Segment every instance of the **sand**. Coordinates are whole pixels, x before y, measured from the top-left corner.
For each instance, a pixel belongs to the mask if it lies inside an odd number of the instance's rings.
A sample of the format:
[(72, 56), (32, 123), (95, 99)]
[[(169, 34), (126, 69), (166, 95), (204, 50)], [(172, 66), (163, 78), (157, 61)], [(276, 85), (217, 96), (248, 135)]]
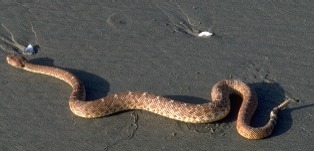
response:
[[(86, 119), (75, 116), (69, 109), (67, 101), (72, 88), (63, 82), (52, 78), (15, 69), (6, 64), (5, 56), (13, 52), (12, 45), (1, 40), (0, 63), (0, 92), (1, 96), (0, 107), (0, 150), (313, 150), (314, 120), (314, 79), (314, 37), (313, 2), (298, 1), (276, 2), (270, 1), (238, 2), (158, 1), (154, 2), (138, 1), (134, 2), (122, 1), (105, 2), (97, 0), (89, 2), (70, 2), (52, 1), (46, 2), (2, 1), (0, 5), (0, 20), (12, 33), (16, 41), (23, 46), (32, 44), (41, 46), (38, 53), (27, 58), (36, 63), (60, 67), (70, 70), (82, 80), (86, 87), (89, 100), (124, 91), (145, 91), (187, 102), (198, 103), (206, 102), (212, 87), (217, 81), (231, 76), (246, 82), (258, 93), (259, 107), (251, 123), (255, 126), (262, 126), (267, 120), (270, 110), (284, 100), (286, 96), (298, 98), (300, 102), (291, 105), (279, 114), (279, 121), (273, 134), (268, 138), (260, 140), (247, 140), (238, 134), (235, 127), (236, 114), (240, 102), (233, 101), (231, 115), (220, 121), (208, 124), (189, 124), (175, 121), (143, 111), (130, 111), (103, 118), (93, 119)], [(214, 35), (208, 38), (195, 37), (197, 31), (212, 31)], [(9, 32), (1, 26), (0, 35), (2, 39), (11, 39)]]

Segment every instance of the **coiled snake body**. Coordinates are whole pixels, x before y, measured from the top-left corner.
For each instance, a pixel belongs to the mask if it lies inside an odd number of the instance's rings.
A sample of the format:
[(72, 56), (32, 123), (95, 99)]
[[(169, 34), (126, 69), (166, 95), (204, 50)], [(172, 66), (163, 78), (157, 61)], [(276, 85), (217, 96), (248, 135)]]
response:
[(250, 139), (260, 139), (269, 136), (272, 132), (276, 123), (278, 111), (282, 109), (293, 100), (288, 99), (272, 110), (270, 114), (270, 118), (266, 126), (254, 128), (250, 126), (250, 120), (258, 104), (255, 92), (250, 89), (248, 85), (238, 80), (229, 79), (220, 81), (213, 86), (211, 93), (212, 101), (204, 104), (192, 104), (176, 101), (149, 93), (145, 92), (124, 92), (115, 94), (91, 101), (85, 101), (85, 88), (81, 81), (74, 75), (69, 72), (59, 68), (41, 65), (33, 64), (29, 62), (23, 57), (17, 54), (7, 55), (7, 62), (14, 67), (22, 69), (27, 71), (54, 77), (64, 81), (70, 85), (73, 90), (70, 96), (69, 105), (72, 112), (77, 115), (86, 118), (93, 118), (105, 116), (117, 112), (125, 110), (138, 109), (149, 111), (169, 118), (185, 122), (194, 123), (205, 123), (219, 120), (225, 117), (230, 112), (230, 103), (229, 96), (234, 93), (240, 95), (243, 100), (238, 114), (236, 127), (239, 133), (244, 137)]

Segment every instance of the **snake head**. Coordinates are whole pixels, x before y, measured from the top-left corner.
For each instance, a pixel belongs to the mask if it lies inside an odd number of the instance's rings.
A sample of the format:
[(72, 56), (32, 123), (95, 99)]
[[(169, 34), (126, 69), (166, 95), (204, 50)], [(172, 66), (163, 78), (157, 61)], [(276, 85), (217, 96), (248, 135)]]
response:
[(6, 57), (7, 63), (16, 68), (20, 68), (20, 69), (24, 67), (26, 62), (27, 62), (26, 58), (25, 58), (22, 56), (16, 54), (13, 54), (9, 55)]

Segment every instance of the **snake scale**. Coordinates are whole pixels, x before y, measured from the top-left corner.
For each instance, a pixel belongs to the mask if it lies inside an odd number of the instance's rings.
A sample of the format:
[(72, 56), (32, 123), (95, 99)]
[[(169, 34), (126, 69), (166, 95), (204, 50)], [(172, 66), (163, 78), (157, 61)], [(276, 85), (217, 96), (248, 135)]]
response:
[(145, 110), (151, 112), (173, 119), (190, 123), (204, 123), (213, 122), (224, 118), (230, 112), (230, 101), (229, 96), (232, 94), (237, 94), (242, 97), (242, 103), (239, 110), (237, 120), (236, 127), (239, 134), (248, 139), (259, 139), (267, 137), (271, 134), (276, 124), (278, 111), (286, 107), (293, 99), (288, 99), (276, 107), (271, 110), (269, 120), (263, 127), (250, 127), (250, 121), (257, 107), (258, 103), (255, 92), (246, 84), (239, 80), (231, 79), (221, 80), (214, 85), (211, 92), (212, 101), (204, 104), (195, 104), (185, 103), (159, 96), (146, 92), (123, 92), (107, 96), (96, 100), (86, 101), (85, 98), (86, 95), (84, 86), (80, 80), (73, 74), (65, 70), (56, 67), (34, 64), (27, 61), (27, 59), (22, 56), (15, 54), (7, 55), (7, 62), (14, 67), (35, 73), (47, 75), (61, 80), (70, 85), (73, 89), (69, 99), (69, 105), (72, 112), (78, 116), (86, 118), (94, 118), (109, 115), (120, 111), (136, 109)]

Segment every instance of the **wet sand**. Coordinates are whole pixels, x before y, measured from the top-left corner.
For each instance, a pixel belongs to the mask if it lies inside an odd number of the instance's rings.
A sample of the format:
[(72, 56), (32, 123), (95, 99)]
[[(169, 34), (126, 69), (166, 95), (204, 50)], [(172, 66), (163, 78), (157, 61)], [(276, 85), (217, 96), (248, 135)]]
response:
[[(253, 126), (262, 126), (268, 119), (270, 110), (284, 100), (286, 96), (300, 99), (299, 103), (292, 104), (279, 114), (279, 120), (275, 130), (269, 138), (258, 140), (247, 140), (238, 134), (235, 127), (236, 114), (240, 103), (233, 100), (231, 114), (219, 122), (205, 124), (189, 124), (176, 121), (143, 111), (129, 111), (98, 119), (86, 119), (78, 117), (71, 113), (67, 103), (71, 88), (63, 82), (56, 79), (15, 69), (6, 64), (5, 56), (14, 51), (13, 46), (1, 40), (0, 65), (0, 91), (1, 95), (0, 108), (0, 150), (313, 150), (314, 122), (314, 82), (313, 78), (314, 70), (314, 24), (312, 10), (314, 3), (308, 2), (261, 2), (257, 1), (244, 3), (183, 1), (177, 2), (148, 2), (144, 1), (130, 2), (115, 1), (111, 2), (94, 1), (90, 2), (42, 2), (26, 3), (6, 1), (1, 3), (1, 24), (8, 28), (18, 43), (25, 46), (31, 44), (40, 45), (39, 53), (27, 57), (31, 62), (60, 67), (69, 70), (79, 77), (86, 86), (88, 99), (94, 99), (122, 91), (146, 91), (185, 102), (198, 103), (206, 102), (212, 87), (217, 81), (231, 76), (249, 83), (259, 97), (259, 106), (252, 122)], [(200, 38), (195, 36), (196, 31), (210, 31), (216, 35), (208, 38)], [(0, 35), (2, 39), (11, 39), (10, 33), (0, 26)]]

